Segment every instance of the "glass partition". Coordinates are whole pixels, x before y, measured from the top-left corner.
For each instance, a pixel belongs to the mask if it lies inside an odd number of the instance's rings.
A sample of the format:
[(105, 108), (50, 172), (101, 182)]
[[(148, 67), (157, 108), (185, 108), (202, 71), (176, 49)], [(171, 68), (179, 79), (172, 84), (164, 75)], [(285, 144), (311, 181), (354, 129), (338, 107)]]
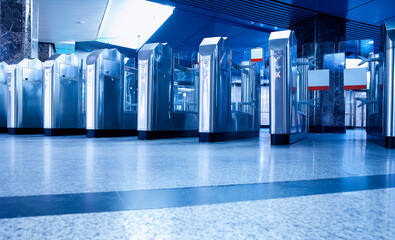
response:
[[(359, 107), (361, 100), (365, 100), (367, 97), (367, 89), (369, 89), (370, 74), (368, 62), (358, 65), (362, 62), (362, 58), (367, 58), (374, 53), (374, 41), (371, 39), (367, 39), (363, 40), (357, 40), (343, 41), (339, 43), (339, 52), (345, 54), (345, 70), (349, 74), (345, 75), (344, 83), (345, 111), (345, 123), (347, 128), (366, 127), (366, 105)], [(349, 82), (348, 78), (352, 80), (355, 78), (362, 78), (356, 74), (358, 74), (358, 68), (366, 69), (366, 74), (364, 79), (360, 79), (360, 83), (355, 83)]]
[[(344, 56), (336, 54), (335, 49), (335, 42), (323, 42), (321, 43), (311, 43), (303, 44), (302, 49), (302, 57), (304, 62), (305, 61), (316, 59), (312, 62), (315, 67), (310, 67), (309, 71), (313, 70), (329, 70), (329, 81), (327, 82), (322, 78), (312, 79), (308, 79), (308, 101), (312, 101), (316, 107), (310, 107), (308, 111), (309, 113), (309, 123), (310, 131), (314, 132), (316, 127), (321, 128), (321, 126), (333, 126), (333, 122), (332, 118), (323, 118), (323, 104), (327, 105), (329, 108), (334, 109), (334, 107), (328, 105), (334, 105), (333, 94), (338, 88), (339, 82), (334, 80), (340, 76), (341, 69), (344, 63)], [(321, 72), (325, 75), (325, 71)]]
[(135, 59), (131, 59), (125, 58), (125, 77), (124, 82), (125, 80), (124, 87), (124, 111), (127, 112), (137, 112), (137, 105), (138, 91), (137, 70), (135, 66)]
[(198, 94), (199, 74), (197, 66), (196, 68), (185, 68), (181, 70), (177, 69), (174, 70), (174, 77), (173, 96), (174, 100), (173, 105), (175, 111), (185, 111), (198, 112)]

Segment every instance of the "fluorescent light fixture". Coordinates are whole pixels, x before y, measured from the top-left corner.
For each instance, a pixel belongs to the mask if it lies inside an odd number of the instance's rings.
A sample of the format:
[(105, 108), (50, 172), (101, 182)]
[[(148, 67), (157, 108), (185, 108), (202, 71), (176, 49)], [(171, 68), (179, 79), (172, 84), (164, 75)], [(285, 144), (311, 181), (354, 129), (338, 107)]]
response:
[(160, 4), (143, 0), (110, 0), (98, 34), (97, 41), (134, 49), (139, 49), (160, 27), (172, 14), (174, 8)]

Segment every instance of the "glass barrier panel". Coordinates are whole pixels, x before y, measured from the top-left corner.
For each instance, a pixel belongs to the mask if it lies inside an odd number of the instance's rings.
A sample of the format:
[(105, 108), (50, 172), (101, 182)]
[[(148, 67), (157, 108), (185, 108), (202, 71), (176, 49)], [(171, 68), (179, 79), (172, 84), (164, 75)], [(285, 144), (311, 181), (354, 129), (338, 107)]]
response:
[(173, 101), (173, 107), (174, 111), (183, 111), (198, 112), (198, 89), (199, 77), (197, 69), (187, 69), (183, 71), (176, 69), (174, 70)]
[[(344, 75), (345, 103), (345, 121), (346, 127), (353, 128), (366, 126), (364, 123), (366, 117), (361, 116), (366, 114), (366, 107), (358, 107), (357, 98), (366, 98), (366, 94), (365, 89), (369, 89), (370, 77), (369, 62), (361, 64), (363, 58), (369, 58), (370, 55), (374, 54), (374, 41), (371, 39), (365, 39), (363, 40), (352, 40), (340, 42), (338, 47), (340, 53), (344, 53), (345, 57), (345, 68), (347, 72)], [(362, 68), (366, 69), (366, 77), (362, 78), (357, 75), (359, 72), (352, 69)]]

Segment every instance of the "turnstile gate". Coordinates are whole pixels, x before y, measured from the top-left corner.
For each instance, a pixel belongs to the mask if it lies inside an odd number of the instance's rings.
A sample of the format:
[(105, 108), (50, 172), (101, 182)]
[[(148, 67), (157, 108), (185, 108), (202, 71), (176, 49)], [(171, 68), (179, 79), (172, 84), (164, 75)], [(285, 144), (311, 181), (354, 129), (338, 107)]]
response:
[[(86, 75), (87, 79), (86, 94), (86, 121), (87, 137), (94, 137), (119, 136), (132, 136), (137, 134), (136, 127), (136, 111), (132, 108), (128, 109), (124, 107), (129, 105), (125, 104), (125, 96), (128, 91), (125, 91), (125, 86), (133, 75), (126, 74), (125, 71), (128, 71), (132, 68), (125, 68), (125, 57), (116, 49), (103, 49), (93, 51), (87, 58), (86, 62), (87, 68)], [(134, 75), (137, 73), (133, 70)]]
[(306, 69), (299, 69), (304, 72), (300, 74), (297, 69), (298, 65), (297, 60), (297, 44), (295, 35), (293, 31), (288, 30), (284, 31), (272, 32), (269, 38), (270, 66), (270, 123), (271, 145), (286, 145), (301, 140), (306, 136), (307, 130), (307, 123), (308, 115), (304, 105), (308, 105), (308, 102), (302, 98), (307, 98), (307, 83), (304, 77)]
[[(253, 137), (259, 136), (260, 122), (260, 80), (258, 71), (251, 62), (247, 61), (238, 64), (232, 63), (232, 53), (230, 44), (228, 38), (218, 37), (205, 38), (200, 45), (199, 49), (200, 61), (200, 73), (199, 118), (199, 140), (202, 142), (212, 142)], [(241, 72), (241, 101), (236, 108), (232, 109), (231, 94), (232, 75), (231, 73), (232, 67)]]
[(43, 133), (43, 94), (42, 90), (43, 88), (42, 79), (43, 75), (42, 68), (42, 62), (37, 59), (24, 59), (22, 60), (18, 60), (10, 65), (8, 69), (8, 83), (7, 116), (7, 125), (9, 134), (20, 134), (39, 133)]
[(81, 64), (77, 56), (73, 54), (69, 55), (62, 54), (58, 54), (50, 57), (44, 64), (44, 134), (48, 136), (63, 135), (86, 134), (85, 125), (85, 117), (83, 113), (82, 100), (83, 102), (82, 83), (82, 73)]
[[(185, 102), (185, 107), (178, 108), (178, 101), (176, 104), (177, 95), (181, 89), (178, 84), (186, 84), (191, 87), (187, 90), (193, 92), (192, 96), (199, 90), (195, 88), (193, 73), (190, 79), (191, 83), (187, 83), (186, 79), (173, 79), (178, 76), (174, 74), (174, 69), (173, 52), (170, 46), (165, 43), (153, 43), (144, 45), (139, 51), (138, 56), (138, 73), (139, 77), (138, 84), (139, 88), (138, 97), (138, 138), (142, 140), (166, 138), (197, 136), (198, 119), (198, 115), (197, 111), (191, 108)], [(188, 72), (187, 67), (176, 71), (181, 71)], [(183, 92), (186, 96), (188, 92)], [(190, 69), (191, 72), (195, 71)]]
[(8, 66), (5, 62), (1, 62), (0, 65), (0, 132), (6, 133), (7, 131), (7, 86), (8, 70)]

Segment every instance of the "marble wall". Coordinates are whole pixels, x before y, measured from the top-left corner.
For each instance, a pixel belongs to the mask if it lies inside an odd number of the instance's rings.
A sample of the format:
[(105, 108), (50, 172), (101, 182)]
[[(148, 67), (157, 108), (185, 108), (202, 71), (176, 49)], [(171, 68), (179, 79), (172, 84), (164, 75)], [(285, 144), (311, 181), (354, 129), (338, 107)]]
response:
[(26, 58), (38, 58), (38, 0), (0, 0), (0, 62), (4, 61), (8, 63), (11, 63), (17, 59)]
[(38, 58), (43, 62), (45, 61), (51, 56), (55, 53), (54, 45), (51, 43), (47, 43), (39, 42), (38, 45)]
[[(330, 89), (325, 91), (319, 91), (319, 109), (314, 111), (310, 111), (310, 116), (309, 120), (310, 128), (310, 132), (335, 132), (342, 133), (346, 132), (345, 121), (344, 82), (343, 77), (343, 71), (344, 65), (333, 62), (333, 66), (330, 67)], [(324, 43), (332, 43), (333, 47), (332, 53), (337, 52), (338, 44), (346, 39), (346, 19), (324, 14), (319, 14), (305, 21), (290, 27), (296, 34), (298, 45), (298, 57), (303, 57), (303, 44), (314, 44), (317, 46)], [(324, 66), (324, 59), (328, 51), (320, 51), (316, 49), (317, 65), (321, 65), (317, 69), (328, 68)]]

